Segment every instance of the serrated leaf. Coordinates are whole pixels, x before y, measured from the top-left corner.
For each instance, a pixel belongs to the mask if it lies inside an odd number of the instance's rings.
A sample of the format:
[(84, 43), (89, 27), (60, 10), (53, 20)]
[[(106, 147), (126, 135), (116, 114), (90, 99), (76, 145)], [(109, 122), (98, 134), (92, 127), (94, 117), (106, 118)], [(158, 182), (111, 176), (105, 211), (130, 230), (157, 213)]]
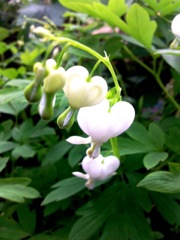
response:
[(148, 170), (156, 166), (161, 162), (165, 161), (168, 157), (168, 153), (166, 152), (152, 152), (146, 155), (145, 156), (143, 159), (144, 166), (145, 166), (147, 170)]
[(9, 159), (8, 157), (1, 158), (0, 156), (0, 172), (5, 168), (7, 163)]
[(53, 186), (54, 188), (58, 188), (52, 191), (47, 195), (42, 203), (42, 205), (45, 205), (52, 202), (56, 201), (60, 201), (65, 199), (75, 194), (85, 188), (85, 182), (84, 180), (80, 178), (79, 178), (74, 177), (70, 178), (60, 181), (54, 185)]
[(169, 134), (167, 135), (166, 136), (166, 144), (168, 148), (175, 152), (176, 152), (180, 151), (180, 131), (178, 127), (175, 127), (169, 130)]
[(139, 5), (135, 3), (136, 4), (131, 5), (131, 6), (128, 11), (126, 16), (126, 20), (128, 25), (128, 30), (130, 35), (140, 42), (149, 49), (151, 48), (153, 36), (156, 29), (157, 25), (155, 21), (151, 21), (147, 12)]
[(19, 90), (18, 88), (11, 88), (9, 89), (4, 89), (0, 90), (0, 105), (4, 104), (13, 100), (21, 96), (23, 96), (23, 90)]
[(180, 174), (176, 175), (178, 174), (175, 175), (170, 172), (166, 171), (159, 171), (148, 174), (144, 179), (143, 179), (139, 182), (137, 186), (139, 187), (143, 187), (151, 191), (155, 191), (163, 193), (169, 193), (171, 194), (176, 193), (180, 193), (180, 183), (179, 185), (180, 179)]

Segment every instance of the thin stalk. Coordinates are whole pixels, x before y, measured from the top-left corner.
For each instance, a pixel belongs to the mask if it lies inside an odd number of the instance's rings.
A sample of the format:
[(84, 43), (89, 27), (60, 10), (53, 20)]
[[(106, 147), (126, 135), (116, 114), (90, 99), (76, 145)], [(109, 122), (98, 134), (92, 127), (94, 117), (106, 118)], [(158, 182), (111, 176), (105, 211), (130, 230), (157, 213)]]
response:
[(157, 72), (155, 72), (144, 63), (140, 60), (125, 46), (124, 47), (125, 51), (129, 54), (130, 57), (134, 60), (140, 65), (153, 75), (156, 81), (166, 95), (167, 97), (173, 104), (178, 111), (180, 111), (180, 106), (174, 98), (175, 97), (171, 96), (165, 87), (160, 77), (160, 73), (162, 69), (162, 63), (161, 63), (159, 68)]
[(92, 49), (85, 45), (69, 38), (63, 37), (58, 37), (51, 35), (50, 36), (50, 40), (53, 40), (57, 42), (58, 43), (68, 43), (73, 46), (82, 50), (89, 53), (99, 60), (104, 63), (104, 64), (109, 70), (112, 76), (115, 86), (117, 94), (119, 95), (121, 91), (121, 89), (118, 82), (116, 75), (112, 66), (109, 60), (109, 57), (106, 56), (104, 57)]
[(119, 150), (118, 141), (117, 137), (113, 138), (111, 138), (110, 141), (113, 153), (113, 155), (117, 157), (119, 160), (120, 158), (120, 154)]

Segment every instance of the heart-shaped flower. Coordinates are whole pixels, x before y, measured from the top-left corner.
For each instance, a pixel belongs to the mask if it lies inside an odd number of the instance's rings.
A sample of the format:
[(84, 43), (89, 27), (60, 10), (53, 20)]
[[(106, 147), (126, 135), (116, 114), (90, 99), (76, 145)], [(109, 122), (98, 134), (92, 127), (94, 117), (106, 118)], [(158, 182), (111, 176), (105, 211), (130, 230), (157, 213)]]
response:
[(101, 143), (108, 141), (109, 139), (117, 136), (121, 134), (127, 130), (129, 128), (133, 121), (135, 116), (135, 111), (133, 107), (130, 103), (123, 101), (118, 102), (116, 103), (110, 108), (108, 100), (105, 100), (100, 103), (94, 106), (81, 108), (78, 113), (77, 120), (80, 127), (85, 133), (91, 137), (92, 142)]
[(85, 68), (81, 66), (73, 66), (66, 71), (66, 83), (63, 89), (65, 94), (68, 99), (69, 104), (72, 108), (77, 109), (87, 106), (92, 106), (97, 104), (101, 102), (105, 97), (108, 89), (106, 81), (101, 77), (99, 76), (95, 76), (89, 79), (89, 74), (86, 68)]
[(73, 172), (73, 176), (74, 175), (78, 177), (83, 178), (87, 180), (86, 185), (89, 189), (93, 189), (95, 181), (100, 181), (105, 180), (116, 174), (115, 172), (119, 166), (120, 164), (120, 162), (118, 158), (114, 156), (102, 157), (104, 156), (100, 155), (98, 157), (93, 159), (87, 156), (84, 158), (81, 164), (83, 169), (86, 173), (87, 174), (84, 174), (80, 172)]

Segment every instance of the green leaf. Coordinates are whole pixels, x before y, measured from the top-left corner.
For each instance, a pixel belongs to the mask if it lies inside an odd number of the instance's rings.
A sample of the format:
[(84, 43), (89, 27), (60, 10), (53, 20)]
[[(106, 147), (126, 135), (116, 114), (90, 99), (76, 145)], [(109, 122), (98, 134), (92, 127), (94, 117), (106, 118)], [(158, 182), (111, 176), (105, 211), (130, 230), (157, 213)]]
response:
[(143, 187), (151, 191), (155, 191), (163, 193), (169, 193), (171, 194), (176, 193), (180, 193), (180, 183), (179, 185), (180, 179), (180, 174), (178, 174), (174, 175), (173, 173), (166, 171), (158, 171), (149, 174), (143, 179), (139, 182), (137, 186), (139, 187)]
[(177, 127), (173, 127), (173, 128), (169, 130), (169, 134), (166, 135), (166, 144), (168, 148), (175, 152), (179, 152), (180, 150), (180, 129)]
[(14, 178), (6, 178), (0, 179), (0, 185), (2, 184), (3, 186), (3, 184), (7, 185), (10, 184), (8, 185), (19, 184), (26, 185), (30, 184), (31, 180), (30, 178), (22, 177), (18, 177)]
[(79, 145), (74, 147), (70, 150), (68, 158), (68, 161), (70, 166), (73, 167), (85, 157), (86, 153), (86, 147), (83, 145)]
[(128, 6), (125, 4), (125, 0), (118, 0), (118, 4), (117, 5), (117, 0), (109, 0), (108, 2), (108, 6), (114, 14), (115, 14), (119, 17), (120, 17), (126, 13), (127, 9)]
[(144, 166), (145, 166), (147, 170), (148, 170), (156, 166), (161, 162), (166, 160), (168, 157), (168, 153), (166, 152), (150, 152), (152, 153), (148, 153), (143, 159)]
[(169, 224), (174, 225), (180, 225), (180, 206), (172, 197), (167, 195), (167, 194), (154, 193), (150, 195), (152, 196), (158, 210), (163, 217)]
[(82, 0), (59, 0), (60, 3), (67, 8), (77, 12), (82, 12), (90, 15), (94, 17), (97, 17), (103, 20), (112, 26), (116, 26), (126, 33), (128, 33), (128, 29), (126, 23), (122, 20), (115, 14), (113, 13), (109, 7), (99, 2), (101, 1), (97, 0), (90, 0), (86, 1)]
[(1, 27), (0, 28), (0, 41), (1, 41), (9, 36), (9, 34), (10, 34), (8, 29)]
[(72, 145), (68, 143), (64, 140), (62, 140), (62, 141), (53, 146), (47, 153), (45, 157), (42, 162), (42, 165), (52, 164), (56, 162), (62, 158), (70, 149), (72, 146)]
[(3, 153), (11, 150), (15, 148), (17, 145), (16, 143), (8, 141), (1, 141), (0, 144), (0, 153)]
[(0, 92), (0, 105), (4, 104), (18, 98), (18, 97), (23, 96), (23, 90), (19, 90), (18, 88), (9, 88), (7, 89), (1, 89)]
[(0, 54), (3, 54), (7, 49), (7, 47), (6, 43), (2, 42), (0, 42)]
[(0, 156), (0, 172), (5, 168), (7, 163), (9, 159), (8, 157), (1, 158)]
[(85, 182), (84, 180), (80, 178), (79, 178), (74, 177), (70, 178), (60, 181), (53, 186), (54, 188), (58, 188), (49, 193), (46, 197), (42, 203), (42, 205), (45, 205), (52, 202), (56, 201), (60, 201), (74, 195), (75, 194), (85, 188)]
[(139, 142), (147, 145), (152, 145), (150, 141), (149, 142), (149, 137), (147, 129), (141, 124), (137, 122), (134, 122), (131, 126), (126, 132), (130, 137)]
[(144, 239), (149, 240), (153, 240), (150, 227), (140, 208), (138, 206), (128, 186), (122, 183), (118, 184), (112, 186), (105, 190), (98, 198), (94, 200), (89, 202), (84, 206), (77, 211), (77, 215), (81, 215), (81, 218), (76, 222), (71, 230), (69, 237), (70, 240), (82, 239), (85, 240), (94, 239), (107, 240), (111, 239), (136, 240)]
[(16, 146), (16, 147), (12, 152), (12, 156), (16, 158), (16, 159), (20, 157), (25, 158), (29, 158), (33, 157), (36, 153), (36, 152), (32, 147), (32, 146), (25, 144), (23, 145)]
[(180, 163), (178, 163), (170, 162), (169, 165), (170, 172), (175, 175), (177, 174), (178, 176), (180, 173)]
[(167, 63), (179, 73), (180, 73), (180, 67), (179, 69), (180, 63), (180, 56), (169, 55), (167, 54), (162, 54), (162, 56)]
[(128, 11), (126, 16), (126, 20), (128, 25), (129, 34), (133, 37), (140, 42), (149, 49), (151, 48), (153, 36), (156, 29), (157, 25), (155, 21), (151, 21), (147, 12), (139, 5), (135, 3), (136, 4), (131, 5), (131, 6)]
[(23, 231), (19, 225), (19, 224), (12, 220), (12, 217), (11, 220), (7, 219), (4, 217), (0, 217), (0, 234), (1, 240), (11, 240), (13, 235), (13, 240), (21, 240), (29, 236), (30, 234), (26, 232)]
[(28, 206), (29, 205), (23, 204), (19, 204), (17, 209), (17, 213), (20, 225), (21, 225), (23, 230), (32, 234), (32, 232), (33, 234), (36, 227), (36, 212), (34, 210), (32, 211), (31, 212)]
[(163, 150), (163, 148), (165, 141), (165, 136), (163, 132), (160, 127), (156, 124), (155, 123), (151, 123), (149, 126), (149, 138), (151, 142), (156, 148), (159, 151)]
[(145, 153), (153, 151), (156, 151), (156, 148), (153, 146), (147, 145), (143, 143), (129, 139), (122, 137), (118, 137), (119, 145), (120, 154), (121, 156), (140, 153)]
[(26, 186), (19, 184), (2, 184), (0, 181), (0, 197), (8, 200), (20, 203), (22, 203), (25, 201), (25, 197), (26, 198), (32, 199), (40, 197), (40, 195), (38, 191), (31, 187)]

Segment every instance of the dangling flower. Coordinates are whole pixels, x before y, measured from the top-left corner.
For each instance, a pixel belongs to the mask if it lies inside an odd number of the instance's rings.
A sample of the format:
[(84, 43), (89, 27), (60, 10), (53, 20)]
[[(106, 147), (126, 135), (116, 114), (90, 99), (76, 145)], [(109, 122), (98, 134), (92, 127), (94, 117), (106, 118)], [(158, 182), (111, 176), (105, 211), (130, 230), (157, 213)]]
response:
[(84, 158), (81, 164), (83, 169), (86, 173), (86, 174), (79, 172), (73, 172), (73, 175), (87, 180), (86, 184), (87, 188), (92, 189), (94, 188), (95, 184), (96, 181), (100, 181), (105, 180), (111, 177), (116, 174), (115, 172), (118, 168), (120, 164), (120, 163), (119, 159), (114, 156), (103, 157), (102, 155), (99, 155), (97, 158), (93, 159), (87, 156)]
[[(121, 134), (127, 130), (131, 125), (134, 119), (135, 115), (135, 111), (132, 105), (128, 102), (122, 101), (116, 103), (110, 108), (108, 99), (107, 99), (94, 106), (90, 107), (85, 107), (80, 109), (77, 118), (78, 123), (80, 127), (91, 139), (92, 146), (88, 149), (87, 154), (91, 157), (95, 158), (99, 155), (100, 149), (101, 144), (108, 141), (111, 138), (113, 138)], [(67, 141), (73, 144), (82, 144), (82, 138), (80, 142), (76, 136), (75, 136), (67, 139)], [(84, 142), (87, 143), (87, 140)]]
[(92, 106), (97, 104), (102, 101), (105, 97), (108, 89), (106, 81), (101, 77), (99, 76), (95, 76), (91, 78), (89, 78), (89, 74), (86, 68), (85, 68), (81, 66), (73, 66), (66, 71), (66, 83), (63, 89), (68, 100), (69, 104), (72, 108), (77, 109), (87, 106)]

